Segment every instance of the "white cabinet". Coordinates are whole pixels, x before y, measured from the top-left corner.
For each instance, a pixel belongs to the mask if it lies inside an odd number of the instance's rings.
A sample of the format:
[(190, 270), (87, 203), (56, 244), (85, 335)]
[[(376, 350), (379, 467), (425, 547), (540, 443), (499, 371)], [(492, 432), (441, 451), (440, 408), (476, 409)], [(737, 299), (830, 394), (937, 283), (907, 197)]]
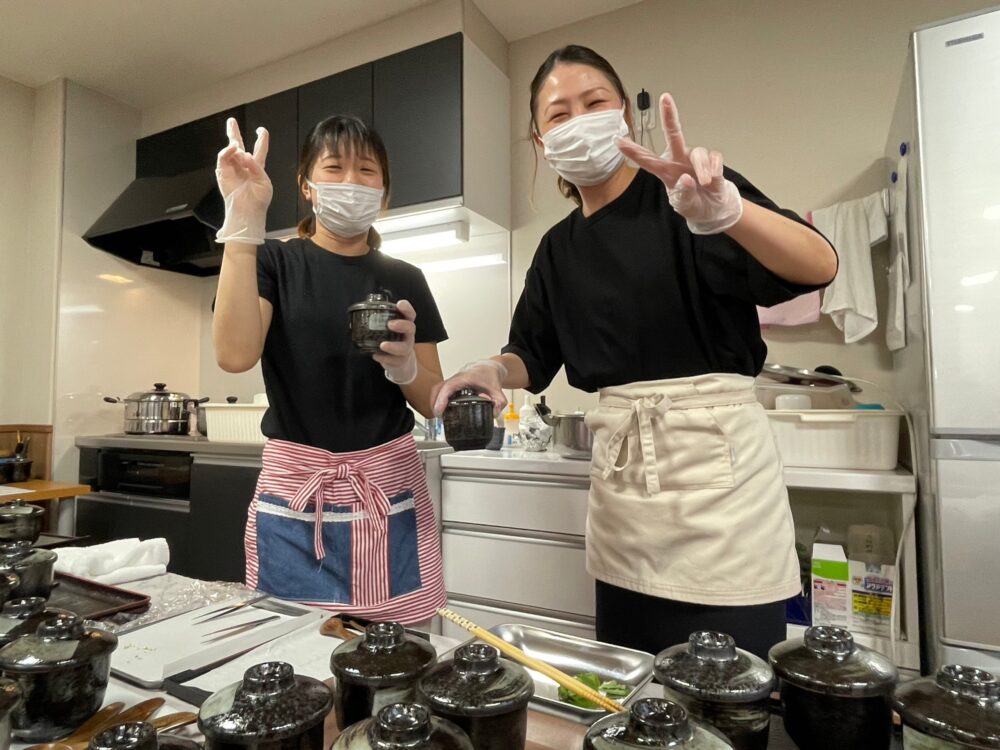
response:
[(558, 537), (536, 538), (472, 530), (450, 528), (446, 525), (443, 540), (445, 586), (448, 593), (585, 616), (593, 616), (595, 608), (595, 580), (586, 573), (584, 543), (581, 537)]
[(483, 477), (446, 476), (442, 483), (442, 521), (453, 524), (471, 524), (513, 529), (581, 536), (585, 533), (588, 488), (585, 484), (578, 486), (567, 484), (529, 480), (507, 479), (500, 480)]

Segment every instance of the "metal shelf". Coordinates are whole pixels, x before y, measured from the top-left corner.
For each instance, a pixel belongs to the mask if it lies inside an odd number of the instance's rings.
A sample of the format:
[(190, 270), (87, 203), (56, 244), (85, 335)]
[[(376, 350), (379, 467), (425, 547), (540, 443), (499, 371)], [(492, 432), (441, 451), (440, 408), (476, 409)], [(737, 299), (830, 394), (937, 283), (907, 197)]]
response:
[(857, 492), (875, 492), (895, 494), (916, 494), (916, 479), (912, 473), (902, 468), (886, 471), (847, 470), (785, 467), (784, 474), (786, 485), (791, 489), (841, 490)]

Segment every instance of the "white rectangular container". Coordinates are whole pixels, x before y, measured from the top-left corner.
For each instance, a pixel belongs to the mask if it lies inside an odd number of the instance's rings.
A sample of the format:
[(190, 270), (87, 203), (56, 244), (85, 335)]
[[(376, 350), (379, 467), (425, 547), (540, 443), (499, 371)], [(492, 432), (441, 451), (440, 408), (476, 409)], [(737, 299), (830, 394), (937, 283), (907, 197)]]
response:
[(904, 412), (884, 410), (813, 410), (799, 411), (767, 411), (784, 466), (794, 467), (861, 470), (891, 470), (897, 467), (900, 424)]
[(261, 420), (268, 407), (266, 404), (218, 404), (204, 403), (208, 440), (213, 442), (262, 443), (266, 442), (266, 438), (261, 431)]

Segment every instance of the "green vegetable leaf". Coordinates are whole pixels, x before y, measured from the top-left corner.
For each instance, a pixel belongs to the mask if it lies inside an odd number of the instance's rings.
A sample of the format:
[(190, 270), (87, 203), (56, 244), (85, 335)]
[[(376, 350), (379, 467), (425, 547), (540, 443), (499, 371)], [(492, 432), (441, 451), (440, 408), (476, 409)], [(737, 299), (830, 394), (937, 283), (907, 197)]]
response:
[[(574, 675), (575, 679), (613, 699), (625, 698), (630, 692), (630, 687), (614, 680), (602, 681), (597, 674), (589, 672)], [(560, 701), (584, 708), (593, 709), (599, 706), (586, 698), (578, 696), (565, 688), (560, 687), (558, 691), (558, 697)]]

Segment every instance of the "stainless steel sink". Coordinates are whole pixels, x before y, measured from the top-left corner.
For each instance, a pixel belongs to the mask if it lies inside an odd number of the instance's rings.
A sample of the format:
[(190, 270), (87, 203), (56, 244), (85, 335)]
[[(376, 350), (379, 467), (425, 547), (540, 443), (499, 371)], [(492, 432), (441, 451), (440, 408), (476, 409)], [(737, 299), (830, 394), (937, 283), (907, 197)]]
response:
[(418, 451), (427, 451), (443, 449), (450, 449), (448, 443), (442, 440), (421, 440), (419, 439), (415, 441), (418, 449)]

